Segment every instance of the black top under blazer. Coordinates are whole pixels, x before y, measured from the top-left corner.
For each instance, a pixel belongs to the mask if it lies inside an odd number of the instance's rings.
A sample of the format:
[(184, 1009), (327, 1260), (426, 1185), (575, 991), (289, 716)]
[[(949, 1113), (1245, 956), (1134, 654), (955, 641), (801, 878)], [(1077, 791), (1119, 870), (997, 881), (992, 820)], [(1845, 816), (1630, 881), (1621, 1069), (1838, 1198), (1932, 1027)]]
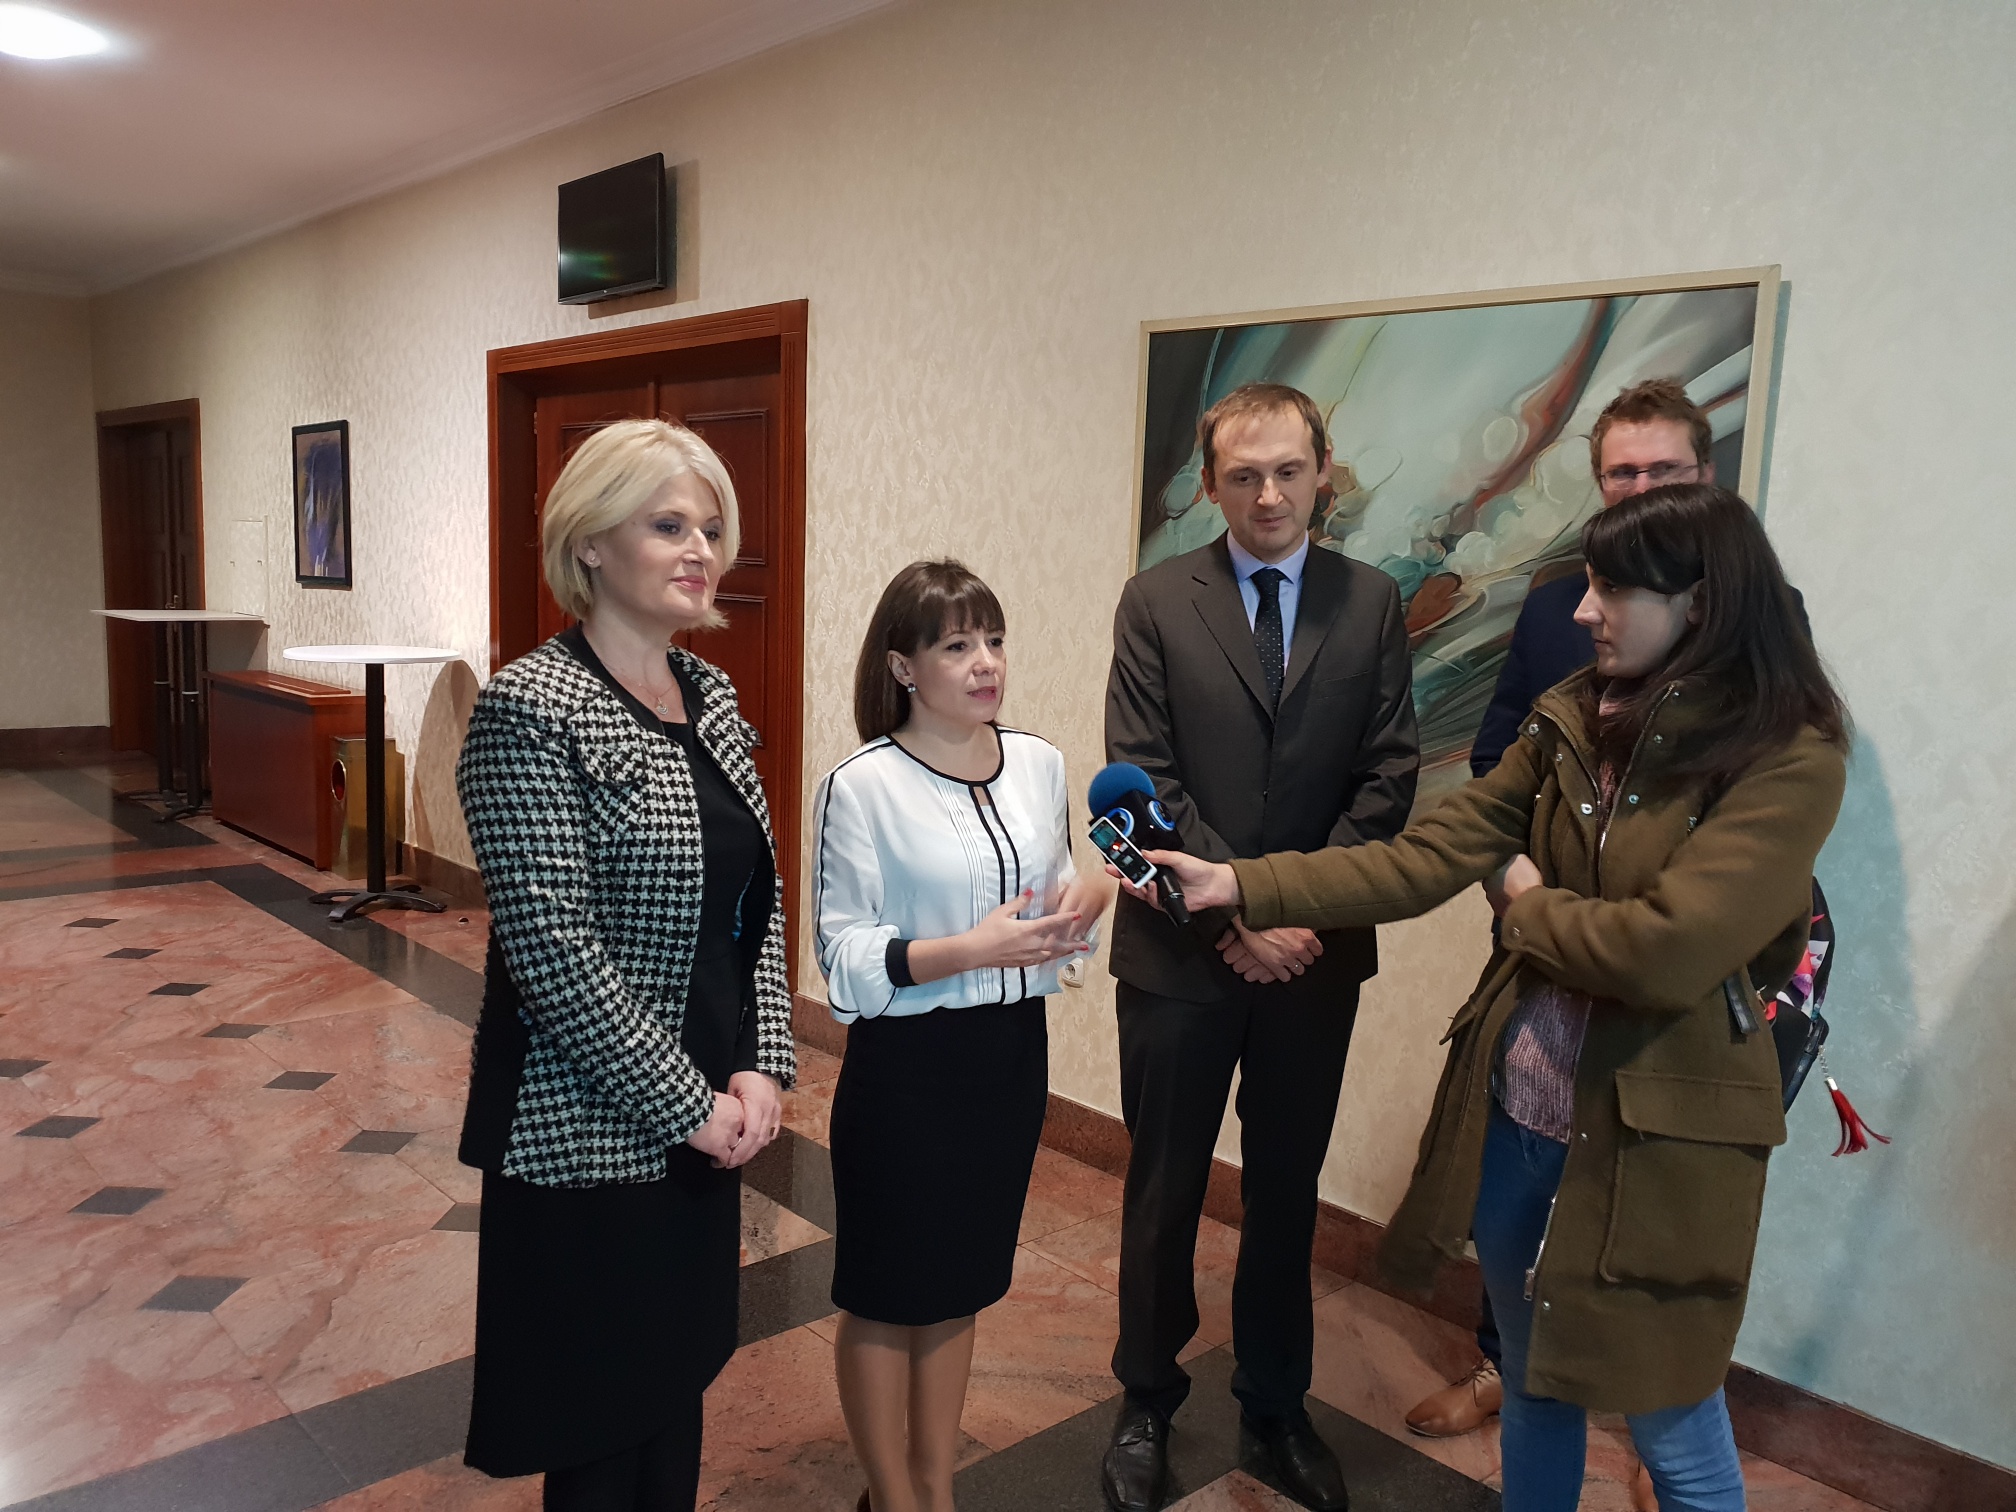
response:
[[(1230, 553), (1223, 537), (1209, 545), (1157, 565), (1128, 581), (1116, 612), (1105, 724), (1108, 760), (1138, 764), (1151, 776), (1188, 852), (1215, 861), (1392, 839), (1405, 826), (1413, 801), (1419, 760), (1408, 641), (1397, 587), (1386, 573), (1313, 545), (1305, 566), (1277, 718), (1268, 712), (1266, 687)], [(1192, 1002), (1279, 995), (1316, 997), (1365, 980), (1377, 970), (1376, 938), (1372, 928), (1320, 932), (1325, 954), (1289, 983), (1247, 984), (1211, 946), (1232, 918), (1229, 909), (1200, 914), (1182, 931), (1158, 911), (1123, 894), (1116, 909), (1110, 968), (1119, 980), (1145, 991)]]
[[(685, 749), (636, 717), (616, 691), (567, 648), (565, 636), (552, 639), (497, 672), (477, 700), (457, 770), (458, 790), (492, 916), (493, 965), (500, 956), (523, 1003), (514, 1025), (478, 1028), (470, 1105), (509, 1108), (508, 1128), (464, 1127), (463, 1161), (541, 1185), (578, 1186), (663, 1179), (668, 1147), (683, 1143), (712, 1116), (715, 1092), (680, 1044), (704, 890), (702, 827), (692, 771)], [(750, 755), (756, 732), (740, 715), (732, 682), (715, 667), (675, 647), (671, 664), (700, 700), (687, 711), (696, 736), (763, 826), (767, 851), (745, 894), (741, 939), (752, 947), (757, 1067), (791, 1086), (795, 1073), (784, 950), (784, 917), (767, 804)], [(478, 1097), (488, 1078), (516, 1079), (515, 1100)]]

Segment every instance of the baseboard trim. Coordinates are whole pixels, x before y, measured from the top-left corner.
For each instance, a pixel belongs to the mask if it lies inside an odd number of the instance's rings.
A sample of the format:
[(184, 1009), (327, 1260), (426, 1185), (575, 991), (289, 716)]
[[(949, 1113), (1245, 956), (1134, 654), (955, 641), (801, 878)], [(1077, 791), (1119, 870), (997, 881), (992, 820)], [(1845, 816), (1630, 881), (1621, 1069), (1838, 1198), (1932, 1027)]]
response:
[(0, 767), (23, 769), (105, 759), (113, 755), (110, 726), (84, 726), (80, 727), (26, 727), (0, 730)]
[(404, 848), (407, 873), (423, 887), (445, 894), (458, 905), (479, 908), (488, 906), (479, 874), (475, 868), (441, 856), (409, 842)]
[[(1746, 1450), (1888, 1512), (2016, 1512), (2016, 1474), (1738, 1364), (1731, 1367), (1726, 1390), (1737, 1442)], [(1107, 1173), (1124, 1177), (1131, 1143), (1122, 1120), (1052, 1092), (1041, 1141), (1046, 1145)], [(1324, 1201), (1319, 1206), (1313, 1260), (1326, 1269), (1364, 1285), (1391, 1292), (1376, 1268), (1376, 1251), (1385, 1226)], [(1410, 1304), (1462, 1326), (1475, 1328), (1482, 1287), (1474, 1261), (1446, 1266), (1433, 1298), (1401, 1294)], [(793, 1002), (794, 1031), (801, 1041), (828, 1054), (844, 1055), (847, 1028), (832, 1018), (827, 1003), (800, 993)], [(1238, 1167), (1214, 1158), (1204, 1209), (1211, 1218), (1237, 1227), (1241, 1214)]]
[(2016, 1473), (1738, 1364), (1732, 1366), (1725, 1389), (1737, 1443), (1750, 1452), (1890, 1512), (2016, 1512)]
[(844, 1056), (847, 1030), (845, 1025), (834, 1019), (827, 1003), (802, 993), (793, 996), (793, 1033), (797, 1040), (829, 1055)]

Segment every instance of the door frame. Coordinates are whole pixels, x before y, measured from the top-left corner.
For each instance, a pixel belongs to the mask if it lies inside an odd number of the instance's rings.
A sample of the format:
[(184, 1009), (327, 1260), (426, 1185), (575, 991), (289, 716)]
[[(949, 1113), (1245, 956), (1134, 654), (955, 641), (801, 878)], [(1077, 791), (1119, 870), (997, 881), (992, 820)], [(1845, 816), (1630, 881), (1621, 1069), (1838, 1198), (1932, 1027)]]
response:
[[(115, 533), (127, 523), (131, 507), (128, 478), (114, 450), (118, 444), (112, 433), (128, 428), (184, 419), (188, 423), (190, 438), (194, 540), (192, 582), (192, 608), (207, 608), (200, 402), (192, 398), (96, 412), (95, 419), (101, 534), (101, 596), (105, 607), (132, 607), (110, 604), (110, 552)], [(103, 623), (107, 640), (108, 724), (116, 723), (110, 682), (114, 674), (113, 640), (123, 627), (109, 619)], [(167, 736), (162, 731), (155, 731), (156, 744)]]
[[(803, 785), (807, 301), (801, 299), (492, 350), (486, 354), (489, 456), (490, 673), (537, 645), (536, 595), (511, 603), (507, 582), (536, 581), (541, 570), (534, 523), (537, 485), (534, 409), (539, 394), (607, 382), (610, 387), (666, 374), (668, 356), (684, 353), (682, 378), (700, 378), (747, 370), (751, 360), (776, 352), (780, 462), (778, 482), (783, 519), (776, 549), (777, 622), (783, 643), (776, 661), (789, 714), (785, 729), (764, 734), (777, 745), (780, 792), (772, 794), (772, 824), (788, 909), (797, 906)], [(796, 931), (785, 931), (795, 988)]]

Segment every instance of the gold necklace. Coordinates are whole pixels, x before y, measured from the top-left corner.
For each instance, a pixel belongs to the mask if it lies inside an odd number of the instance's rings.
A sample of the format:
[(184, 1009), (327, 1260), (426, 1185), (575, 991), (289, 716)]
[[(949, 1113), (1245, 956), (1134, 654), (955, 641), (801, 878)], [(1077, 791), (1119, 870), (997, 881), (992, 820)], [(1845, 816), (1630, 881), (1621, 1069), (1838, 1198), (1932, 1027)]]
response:
[(648, 680), (640, 678), (640, 684), (644, 690), (646, 699), (652, 703), (655, 711), (662, 721), (670, 718), (671, 711), (668, 707), (668, 701), (677, 685), (676, 673), (662, 693), (653, 692)]

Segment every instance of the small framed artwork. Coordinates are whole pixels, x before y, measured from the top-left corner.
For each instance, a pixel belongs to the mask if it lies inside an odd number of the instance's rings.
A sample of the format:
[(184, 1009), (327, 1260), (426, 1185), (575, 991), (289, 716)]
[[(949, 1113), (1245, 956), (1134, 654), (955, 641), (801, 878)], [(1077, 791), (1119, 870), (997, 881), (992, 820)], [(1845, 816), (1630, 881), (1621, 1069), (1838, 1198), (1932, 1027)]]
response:
[(306, 587), (352, 588), (350, 492), (348, 453), (348, 422), (341, 420), (292, 428), (292, 462), (296, 582)]

